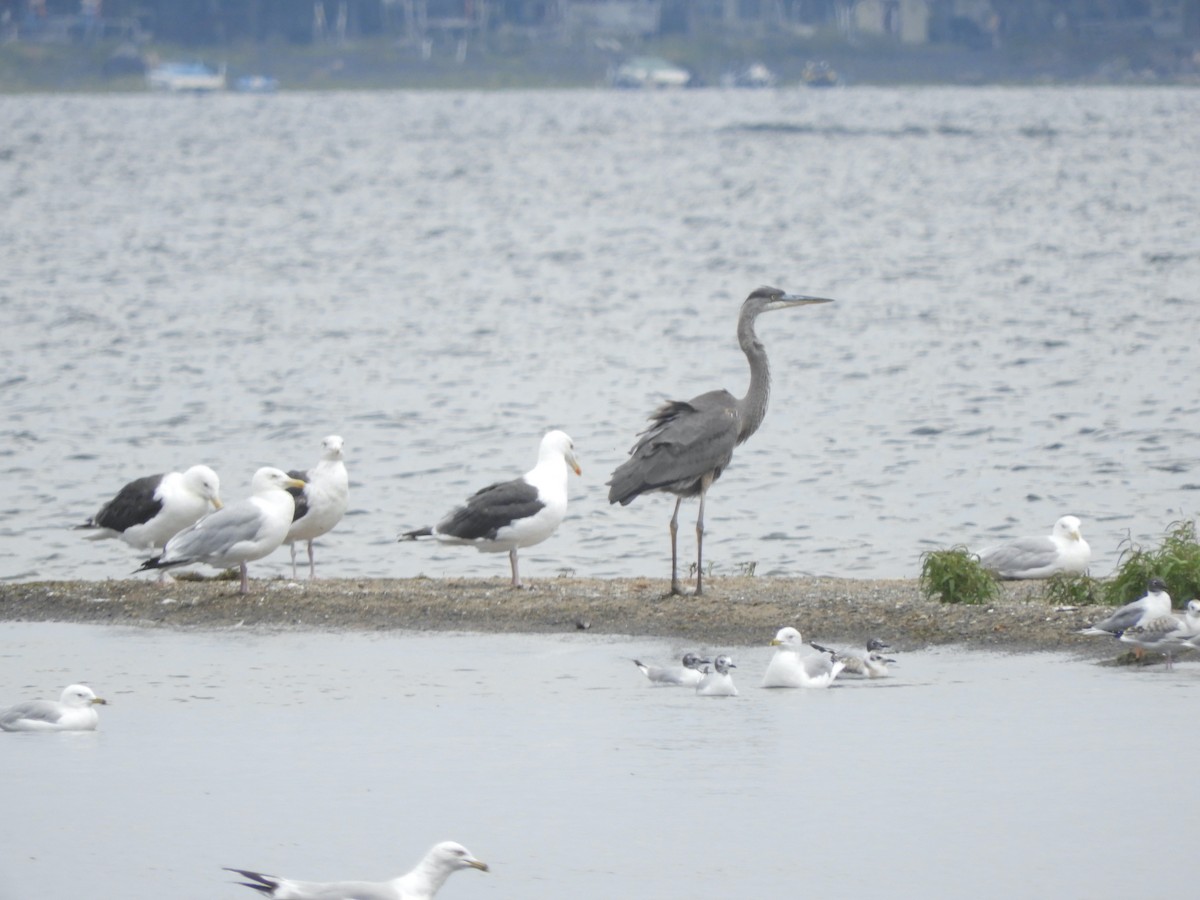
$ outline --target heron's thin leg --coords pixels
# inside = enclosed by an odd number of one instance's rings
[[[296,555],[295,544],[294,542],[289,545],[291,553],[291,558],[293,574],[293,580],[297,579],[296,560]]]
[[[307,542],[307,549],[310,566],[310,580],[315,579],[315,566],[313,541],[311,540]]]
[[[677,547],[678,513],[682,501],[682,497],[678,497],[672,518],[669,524],[669,528],[671,540],[671,594],[679,594],[683,593],[677,574]]]
[[[704,528],[704,511],[707,483],[703,483],[701,489],[699,497],[699,510],[696,525],[697,547],[697,577],[695,595],[702,595],[703,571],[702,547]]]
[[[521,589],[522,585],[519,575],[518,564],[518,558],[517,549],[513,548],[509,553],[512,575],[512,587]]]

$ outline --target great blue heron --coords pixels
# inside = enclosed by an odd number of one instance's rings
[[[682,498],[700,496],[697,529],[696,595],[702,594],[703,578],[702,546],[705,496],[708,489],[730,462],[735,447],[747,440],[762,424],[768,405],[770,378],[766,351],[755,334],[754,323],[760,313],[797,306],[833,302],[827,298],[784,293],[781,289],[766,286],[755,289],[742,304],[737,327],[738,342],[750,365],[750,385],[745,397],[737,398],[724,389],[705,393],[686,401],[665,401],[650,416],[652,425],[644,431],[625,462],[615,470],[609,482],[609,502],[626,505],[642,494],[659,491],[678,496],[669,528],[671,539],[671,593],[682,593],[677,571],[677,519]]]
[[[296,578],[296,542],[306,542],[311,579],[315,578],[314,541],[334,528],[343,517],[348,505],[348,474],[344,461],[344,441],[340,436],[330,435],[322,440],[322,457],[315,466],[307,471],[291,470],[288,474],[305,482],[304,487],[290,489],[296,504],[292,523],[283,542],[290,547],[293,577]]]

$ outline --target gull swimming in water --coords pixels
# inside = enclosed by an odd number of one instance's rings
[[[1143,651],[1162,653],[1165,657],[1167,670],[1173,669],[1173,656],[1196,648],[1190,641],[1200,635],[1200,600],[1192,599],[1188,604],[1183,617],[1172,613],[1155,617],[1125,630],[1118,636],[1121,641]]]
[[[834,660],[822,654],[800,655],[804,645],[800,631],[787,625],[778,631],[770,645],[777,648],[764,675],[762,686],[766,688],[828,688],[845,666],[845,661]]]
[[[1082,538],[1080,521],[1076,516],[1068,515],[1057,519],[1050,536],[1025,537],[981,550],[977,555],[982,566],[1002,579],[1043,579],[1058,573],[1085,573],[1091,559],[1090,545]]]
[[[848,675],[865,676],[872,679],[886,677],[889,673],[889,665],[896,664],[896,660],[887,657],[880,651],[891,648],[877,637],[867,641],[865,649],[849,648],[839,651],[825,647],[814,642],[810,642],[810,646],[829,655],[833,662],[841,661],[844,665],[843,674]]]
[[[719,655],[713,661],[711,670],[706,670],[696,688],[697,695],[704,696],[737,696],[738,691],[728,670],[737,667],[728,655]]]
[[[537,466],[519,478],[493,484],[480,490],[436,524],[404,533],[399,540],[411,540],[431,536],[445,543],[475,546],[480,552],[509,552],[513,588],[522,587],[518,566],[518,549],[541,543],[554,533],[566,515],[568,504],[568,470],[582,474],[571,437],[556,429],[547,433],[540,441]]]
[[[105,705],[107,701],[96,696],[92,689],[84,685],[74,684],[64,689],[59,701],[43,700],[28,701],[0,710],[0,730],[15,732],[74,731],[90,731],[96,729],[99,719],[95,705]]]
[[[487,864],[476,858],[463,845],[450,841],[436,844],[409,873],[385,882],[350,881],[332,882],[306,882],[234,868],[225,869],[248,879],[238,883],[253,889],[274,900],[431,900],[450,875],[462,869],[471,868],[485,872],[489,870]]]
[[[344,460],[344,441],[340,436],[330,435],[322,441],[322,457],[314,467],[306,471],[293,470],[288,472],[289,476],[304,481],[304,486],[289,489],[295,504],[293,519],[283,543],[289,545],[294,580],[296,577],[296,543],[305,542],[310,566],[310,580],[315,578],[314,541],[334,528],[342,520],[348,505],[348,475]]]
[[[681,665],[671,666],[647,665],[636,659],[632,661],[653,685],[674,685],[696,687],[703,678],[704,670],[700,667],[713,664],[711,660],[704,659],[689,651],[682,656]]]
[[[304,482],[272,467],[263,467],[256,472],[251,483],[252,495],[248,498],[204,516],[192,526],[177,534],[168,541],[161,554],[142,563],[141,569],[164,568],[203,563],[222,569],[238,565],[241,573],[240,594],[248,593],[247,562],[263,558],[281,546],[292,521],[294,502],[288,488],[303,486]]]
[[[94,515],[75,529],[88,531],[87,538],[93,540],[117,538],[137,550],[156,550],[162,548],[172,536],[195,522],[213,508],[220,509],[222,505],[219,495],[219,477],[206,465],[196,465],[184,471],[153,475],[136,479],[126,484]]]

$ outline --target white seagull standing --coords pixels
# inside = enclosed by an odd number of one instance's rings
[[[459,870],[469,868],[487,872],[487,864],[476,858],[463,845],[450,841],[436,844],[410,872],[386,882],[350,881],[334,882],[305,882],[260,873],[255,871],[230,868],[225,869],[248,879],[243,884],[274,900],[431,900],[450,875]]]
[[[287,475],[305,481],[304,487],[290,489],[295,502],[294,518],[284,541],[290,547],[293,577],[296,578],[296,542],[306,541],[311,579],[315,579],[314,540],[327,533],[340,522],[348,506],[348,475],[344,460],[344,440],[338,435],[329,435],[322,441],[322,457],[314,467],[306,471],[292,470]]]
[[[706,670],[702,678],[696,687],[696,694],[702,696],[737,696],[738,691],[728,670],[737,667],[728,655],[718,655],[712,663],[712,670]]]
[[[1050,536],[1025,537],[981,550],[978,554],[981,565],[1002,579],[1036,579],[1047,578],[1058,573],[1085,573],[1092,557],[1090,547],[1082,537],[1080,520],[1074,516],[1068,515],[1057,519]]]
[[[565,517],[568,504],[568,470],[582,474],[571,438],[561,430],[547,432],[540,442],[537,466],[519,478],[493,484],[480,490],[435,525],[404,533],[399,540],[415,540],[421,537],[431,536],[444,543],[475,546],[480,552],[509,552],[513,588],[521,588],[517,549],[536,545],[551,536]]]
[[[702,666],[711,665],[712,661],[687,652],[682,657],[680,666],[665,666],[647,665],[636,659],[632,661],[653,685],[697,686],[705,675]]]
[[[240,594],[248,593],[247,562],[263,558],[281,546],[290,526],[294,510],[294,501],[287,488],[302,487],[304,482],[274,467],[262,467],[253,476],[250,497],[209,514],[169,540],[160,555],[143,562],[141,569],[169,568],[197,563],[205,563],[221,569],[239,565],[241,577]]]
[[[184,471],[142,477],[128,483],[93,516],[76,529],[90,531],[86,536],[89,540],[118,538],[130,546],[140,550],[161,549],[172,536],[195,522],[213,508],[220,509],[222,505],[219,495],[219,477],[206,465],[196,465]]]
[[[25,702],[0,710],[0,730],[16,732],[69,731],[88,731],[96,729],[99,719],[95,705],[105,705],[107,701],[96,696],[92,689],[84,685],[74,684],[64,689],[59,701],[37,700]]]
[[[777,648],[766,670],[762,683],[763,688],[828,688],[845,666],[845,661],[831,659],[824,655],[811,654],[802,656],[801,651],[804,645],[801,634],[795,627],[787,626],[778,631],[770,645]]]

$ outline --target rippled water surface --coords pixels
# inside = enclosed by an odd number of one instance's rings
[[[659,400],[747,384],[733,329],[740,299],[761,282],[837,298],[835,305],[772,314],[759,322],[774,368],[773,408],[709,497],[707,555],[716,572],[912,576],[922,549],[1046,531],[1061,513],[1080,515],[1101,575],[1112,569],[1123,537],[1152,541],[1173,520],[1196,513],[1198,416],[1196,335],[1200,333],[1200,168],[1200,91],[1177,89],[855,89],[830,92],[697,92],[659,97],[620,92],[292,94],[268,97],[0,97],[0,345],[2,352],[0,578],[123,577],[138,558],[120,545],[85,543],[70,531],[130,478],[204,461],[220,472],[227,501],[243,496],[258,465],[311,466],[327,433],[346,437],[353,488],[351,515],[318,551],[325,575],[505,574],[505,561],[468,550],[394,544],[399,531],[431,522],[475,488],[530,468],[541,432],[559,426],[574,436],[585,467],[560,534],[524,556],[526,577],[665,575],[670,500],[658,496],[610,509],[604,483]],[[259,576],[285,571],[286,552],[253,567]]]
[[[664,642],[585,636],[523,636],[194,632],[0,623],[0,701],[56,694],[66,682],[86,678],[109,703],[94,734],[0,734],[5,779],[0,867],[0,899],[94,897],[248,900],[220,866],[252,867],[307,878],[390,877],[403,871],[436,839],[456,838],[493,866],[490,875],[470,871],[453,876],[441,895],[449,900],[598,900],[608,898],[887,896],[937,898],[1186,896],[1196,881],[1185,850],[1196,803],[1185,771],[1200,734],[1195,708],[1200,661],[1135,670],[1055,655],[997,655],[946,650],[905,653],[888,681],[845,683],[826,691],[760,689],[769,647],[726,648],[737,662],[738,698],[702,698],[685,689],[649,687],[629,658],[665,660],[687,649]]]

